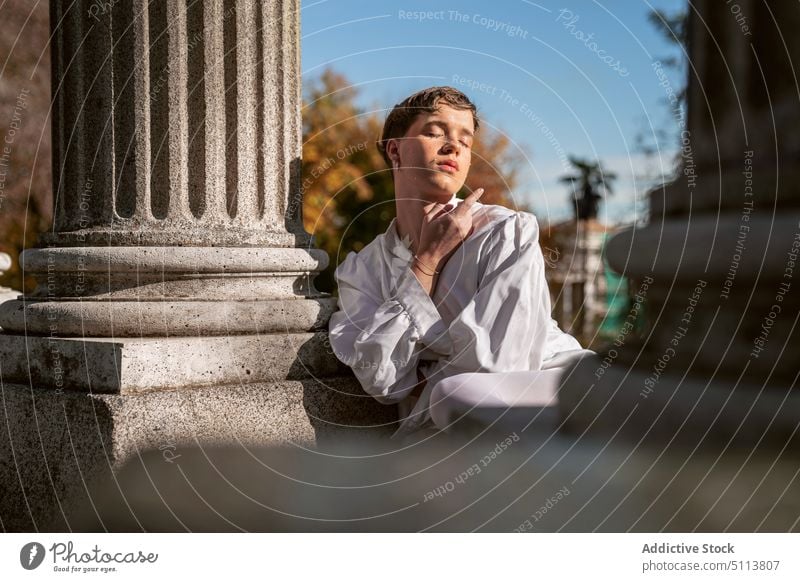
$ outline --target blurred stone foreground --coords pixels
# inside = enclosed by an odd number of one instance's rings
[[[460,418],[450,432],[419,436],[409,444],[387,439],[397,424],[396,409],[376,403],[331,353],[325,330],[336,299],[314,289],[313,278],[328,262],[301,224],[298,17],[297,0],[241,1],[224,13],[220,2],[138,2],[51,4],[53,60],[54,228],[37,248],[23,252],[22,267],[37,278],[37,288],[0,304],[0,365],[4,426],[0,434],[0,526],[6,531],[796,531],[800,528],[798,353],[800,301],[793,279],[800,240],[799,138],[800,104],[786,66],[800,59],[800,37],[774,35],[774,23],[796,30],[800,13],[789,3],[749,4],[754,48],[739,21],[709,0],[695,2],[689,27],[693,60],[683,177],[653,195],[650,224],[616,236],[608,246],[609,263],[639,284],[646,329],[622,333],[611,350],[564,373],[555,422],[552,411],[516,409]]]
[[[798,531],[800,515],[800,485],[797,480],[798,455],[747,448],[711,449],[707,447],[635,445],[559,436],[547,438],[497,432],[473,437],[440,436],[399,449],[365,440],[316,449],[300,447],[193,447],[148,451],[128,462],[113,481],[99,485],[69,524],[75,531],[332,532],[468,532],[541,532],[634,531],[709,532]]]

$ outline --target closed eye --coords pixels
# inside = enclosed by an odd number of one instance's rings
[[[442,133],[428,132],[424,135],[434,138],[442,138],[446,135]],[[472,149],[472,144],[462,140],[459,143],[464,147],[468,149]]]

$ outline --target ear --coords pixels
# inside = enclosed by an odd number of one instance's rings
[[[393,163],[399,163],[400,160],[398,143],[396,139],[391,139],[387,141],[386,147],[386,151],[388,156]]]

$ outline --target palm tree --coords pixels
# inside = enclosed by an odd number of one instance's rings
[[[574,203],[576,220],[587,220],[597,218],[599,201],[605,196],[613,192],[611,183],[617,178],[616,174],[603,169],[599,161],[594,162],[570,156],[569,160],[576,173],[561,176],[559,181],[572,186],[571,199]]]

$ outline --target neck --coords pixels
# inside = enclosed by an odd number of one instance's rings
[[[411,198],[399,197],[395,199],[396,207],[396,225],[398,234],[401,240],[408,236],[410,237],[412,251],[416,252],[419,247],[419,242],[424,216],[436,202]],[[439,202],[445,205],[450,199]]]
[[[419,241],[424,213],[424,209],[428,207],[428,204],[418,200],[404,199],[396,199],[396,225],[399,236],[401,240],[408,236],[410,237],[412,251],[416,252],[419,247]]]

